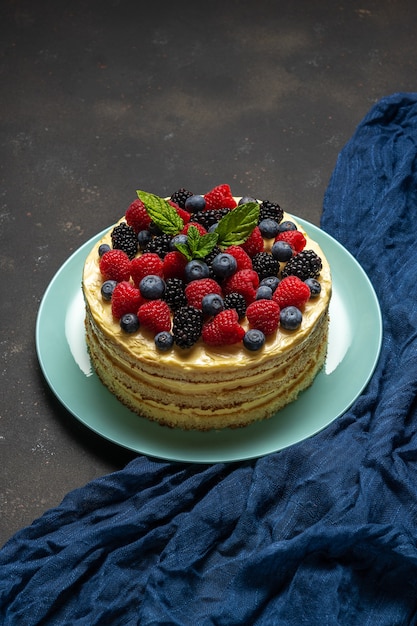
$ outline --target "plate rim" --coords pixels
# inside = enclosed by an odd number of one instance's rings
[[[78,410],[65,401],[55,384],[44,355],[42,333],[42,325],[48,312],[49,298],[61,277],[74,261],[80,258],[83,251],[93,246],[112,227],[109,226],[87,240],[68,257],[55,273],[47,286],[40,303],[36,320],[35,336],[36,350],[39,364],[45,379],[53,393],[68,412],[88,428],[105,439],[134,452],[166,460],[193,463],[233,462],[254,459],[286,448],[313,436],[331,424],[349,409],[366,387],[375,370],[381,351],[383,336],[383,322],[379,302],[373,285],[362,266],[344,246],[324,230],[300,217],[289,214],[290,218],[294,218],[307,233],[318,242],[327,257],[326,245],[331,246],[348,260],[351,267],[360,275],[367,290],[367,294],[374,306],[373,315],[376,315],[373,354],[369,363],[367,375],[362,379],[351,400],[333,418],[299,439],[283,445],[272,446],[266,450],[240,455],[235,453],[227,455],[227,448],[216,454],[216,450],[202,453],[185,453],[175,452],[176,446],[170,451],[166,449],[156,450],[148,449],[146,445],[126,442],[123,437],[116,437],[90,424],[88,419],[80,415]],[[190,439],[189,433],[193,432],[196,437],[211,437],[216,443],[220,443],[225,431],[209,431],[205,433],[167,429],[181,434],[182,439]],[[131,412],[114,398],[121,411],[130,413],[135,420],[143,420],[140,425],[166,431],[166,427],[161,426]],[[262,425],[267,425],[285,411],[287,407],[271,418],[239,430],[246,431],[262,429]],[[100,383],[103,391],[113,397],[107,389]],[[77,293],[74,277],[73,291]],[[81,274],[79,280],[79,288],[81,291]],[[317,378],[310,389],[314,389]],[[299,403],[299,398],[292,405]],[[71,347],[67,344],[68,352]],[[66,307],[68,311],[70,301]],[[78,367],[74,360],[74,367]],[[138,430],[142,427],[136,425]],[[231,429],[226,429],[228,434]]]

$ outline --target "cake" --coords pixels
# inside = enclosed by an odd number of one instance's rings
[[[85,324],[87,345],[93,367],[104,385],[127,407],[140,416],[166,426],[188,430],[205,430],[242,427],[271,417],[311,385],[324,364],[327,351],[331,281],[330,267],[320,247],[278,203],[249,197],[234,197],[229,185],[222,184],[201,195],[182,188],[166,199],[140,190],[124,214],[92,248],[84,263],[82,286],[86,308]]]

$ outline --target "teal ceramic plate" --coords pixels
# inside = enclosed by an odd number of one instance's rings
[[[53,278],[41,302],[36,325],[36,342],[39,361],[44,375],[50,387],[67,410],[90,429],[111,441],[139,453],[169,460],[206,463],[235,461],[259,457],[285,448],[317,433],[345,412],[360,394],[371,377],[379,356],[382,338],[382,323],[379,305],[372,285],[361,267],[348,251],[334,239],[315,226],[297,217],[298,222],[322,248],[331,266],[333,281],[333,293],[330,310],[330,331],[328,355],[326,365],[309,389],[302,393],[297,401],[279,412],[270,419],[242,429],[211,432],[188,432],[162,427],[130,412],[104,387],[92,370],[84,341],[84,307],[81,289],[81,277],[85,259],[93,244],[104,235],[105,230],[87,242],[68,259]]]

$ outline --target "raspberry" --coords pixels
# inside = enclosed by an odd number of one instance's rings
[[[148,229],[151,222],[151,219],[147,212],[146,207],[140,199],[135,199],[130,205],[126,211],[125,216],[127,224],[132,227],[136,233]]]
[[[224,282],[223,288],[226,295],[235,292],[240,293],[245,299],[247,305],[254,301],[256,297],[256,290],[259,285],[259,277],[255,271],[247,269],[238,271]]]
[[[225,208],[234,209],[237,205],[237,204],[232,195],[230,187],[228,184],[222,184],[215,187],[204,196],[206,203],[205,210],[211,210]]]
[[[237,263],[237,270],[249,269],[253,269],[252,262],[250,257],[241,246],[232,245],[224,251],[230,254],[236,259]]]
[[[289,276],[284,278],[283,278],[277,287],[273,295],[273,301],[277,302],[277,303],[281,309],[291,306],[294,306],[301,310],[310,298],[310,290],[307,284],[302,281],[301,279],[296,276]]]
[[[114,250],[112,249],[104,253],[99,262],[99,267],[103,280],[114,280],[117,282],[128,281],[130,277],[131,266],[131,262],[127,254],[121,250]]]
[[[188,305],[200,309],[202,308],[202,301],[205,295],[214,294],[222,295],[222,290],[218,283],[214,279],[208,278],[195,280],[186,285],[185,292]]]
[[[178,251],[169,251],[165,256],[163,260],[163,274],[165,279],[172,278],[184,278],[184,270],[187,263],[187,259],[183,254]]]
[[[203,327],[202,334],[203,341],[208,345],[214,346],[231,345],[242,341],[245,334],[244,328],[239,324],[237,312],[233,309],[227,309],[219,313],[209,322]]]
[[[273,300],[258,300],[249,305],[246,312],[247,318],[251,327],[262,331],[265,335],[269,335],[277,330],[279,324],[280,310],[278,303]]]
[[[131,276],[136,286],[139,286],[140,281],[149,274],[156,275],[162,278],[163,276],[163,262],[156,253],[147,252],[132,260],[131,265]]]
[[[124,315],[128,313],[136,313],[139,307],[144,301],[138,289],[129,282],[127,281],[123,281],[118,283],[114,289],[111,300],[111,308],[113,317],[119,319]]]
[[[288,261],[282,272],[282,277],[293,275],[297,276],[304,281],[310,278],[317,278],[321,272],[322,266],[322,259],[312,250],[302,250]]]
[[[138,251],[138,242],[137,235],[134,229],[125,222],[122,222],[113,228],[111,233],[112,247],[115,249],[123,250],[129,257],[129,259],[133,259]]]
[[[200,337],[201,335],[203,324],[203,314],[200,310],[190,306],[185,306],[180,308],[174,313],[173,322],[172,333],[174,337],[175,344],[184,349],[192,347]]]
[[[191,221],[186,224],[185,225],[181,232],[181,234],[187,234],[188,230],[191,226],[195,226],[201,235],[203,235],[207,233],[206,229],[200,224],[196,222],[192,221],[191,223]]]
[[[242,244],[242,248],[246,251],[249,256],[252,257],[256,254],[264,250],[264,241],[260,230],[258,226],[256,226],[246,241]]]
[[[289,230],[280,233],[276,236],[275,241],[284,241],[288,243],[293,249],[297,253],[301,252],[304,248],[306,244],[306,239],[302,232],[297,230]]]
[[[171,316],[168,304],[162,300],[153,300],[144,303],[138,310],[137,314],[140,324],[155,334],[164,331],[169,331],[171,328]]]

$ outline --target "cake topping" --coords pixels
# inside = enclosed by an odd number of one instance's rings
[[[103,300],[110,302],[113,318],[120,320],[121,329],[133,334],[142,328],[154,334],[156,348],[163,352],[175,346],[185,349],[190,348],[200,339],[210,346],[230,345],[241,342],[249,350],[262,349],[268,336],[282,329],[297,329],[302,322],[302,310],[308,300],[320,295],[321,258],[312,250],[305,250],[306,238],[291,220],[283,221],[284,212],[278,203],[269,201],[259,202],[248,196],[236,202],[228,185],[219,185],[204,195],[197,195],[182,187],[167,200],[143,191],[137,191],[138,199],[129,205],[124,218],[111,232],[112,248],[99,246],[99,266],[103,281],[101,288]]]

